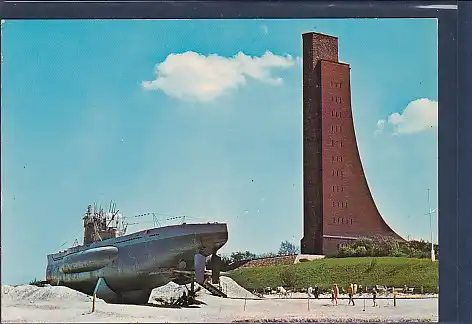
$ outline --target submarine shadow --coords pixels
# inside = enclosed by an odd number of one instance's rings
[[[184,306],[180,305],[164,304],[151,303],[151,302],[141,305],[142,306],[159,308],[172,309],[199,309],[201,305],[206,305],[206,303],[199,301],[196,302],[198,303],[191,305]]]

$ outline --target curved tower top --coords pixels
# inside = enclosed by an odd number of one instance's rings
[[[303,34],[303,139],[304,205],[304,236],[301,242],[301,253],[306,254],[335,254],[340,246],[362,237],[371,237],[377,235],[390,236],[400,240],[404,240],[388,226],[379,213],[368,186],[360,158],[356,139],[351,107],[350,65],[338,62],[338,38],[331,36],[312,32]]]

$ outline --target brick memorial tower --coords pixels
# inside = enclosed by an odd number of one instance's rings
[[[301,242],[301,254],[335,254],[340,246],[362,237],[371,237],[378,234],[402,240],[385,222],[379,213],[371,195],[364,173],[358,150],[352,117],[350,83],[350,65],[338,62],[338,41],[336,37],[311,32],[303,34],[303,122],[304,236]]]

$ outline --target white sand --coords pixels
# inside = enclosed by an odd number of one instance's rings
[[[167,301],[169,301],[171,298],[176,299],[188,290],[184,286],[180,286],[170,281],[167,285],[154,289],[151,294],[150,300],[151,302],[157,299],[161,299]],[[237,284],[234,280],[228,277],[223,276],[219,278],[222,291],[227,294],[228,298],[259,298]],[[206,289],[195,283],[195,287],[200,287],[200,292],[196,295],[201,299],[205,299],[207,295],[211,295]],[[186,286],[190,289],[190,283]]]
[[[220,280],[222,291],[226,293],[229,298],[259,298],[238,284],[232,279],[228,277],[224,276],[220,276]]]
[[[392,300],[378,300],[380,307],[372,307],[372,300],[366,300],[366,307],[364,312],[364,300],[356,300],[356,306],[347,306],[347,300],[341,300],[339,306],[332,306],[329,300],[318,300],[273,298],[260,300],[226,299],[213,296],[202,289],[197,298],[207,304],[188,308],[169,308],[162,306],[143,306],[107,304],[101,300],[97,300],[96,313],[91,313],[92,302],[90,297],[65,287],[46,287],[42,288],[27,285],[18,287],[2,286],[2,306],[1,317],[3,322],[132,322],[226,322],[250,320],[309,321],[404,321],[408,320],[413,321],[423,320],[438,321],[438,299],[398,300],[395,308]],[[174,296],[178,297],[185,289],[171,283],[153,291],[151,299],[156,296],[163,298]],[[229,297],[241,298],[250,293],[228,278],[222,278],[222,285],[226,284]]]
[[[64,287],[55,287],[49,286],[43,287],[39,287],[32,285],[24,285],[15,287],[6,285],[2,285],[2,301],[21,302],[28,302],[33,303],[38,302],[64,300],[71,300],[79,302],[87,302],[91,300],[91,297],[80,292]]]

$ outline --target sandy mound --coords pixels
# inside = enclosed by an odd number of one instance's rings
[[[66,287],[56,286],[39,287],[32,285],[23,285],[14,287],[6,285],[2,285],[2,300],[18,301],[23,302],[29,302],[31,303],[45,301],[69,301],[86,302],[91,300],[91,297],[87,295]]]
[[[221,276],[220,279],[222,291],[226,293],[229,298],[259,298],[241,286],[231,278],[225,276]]]

